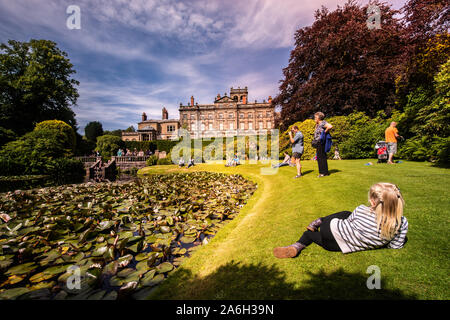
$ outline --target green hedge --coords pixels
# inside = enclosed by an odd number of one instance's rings
[[[25,176],[0,176],[0,192],[5,192],[17,190],[23,190],[35,188],[39,188],[48,186],[52,185],[51,177],[44,175],[29,175]]]
[[[47,168],[46,173],[50,176],[53,183],[57,185],[80,183],[84,180],[86,173],[83,163],[79,160],[67,158],[60,158],[51,161],[47,164]]]

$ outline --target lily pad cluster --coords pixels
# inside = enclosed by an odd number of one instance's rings
[[[186,174],[179,173],[150,176],[125,184],[109,183],[72,185],[6,193],[0,195],[0,299],[97,299],[144,298],[173,271],[200,245],[205,245],[221,226],[236,215],[256,189],[256,185],[240,176],[203,172],[195,172]]]

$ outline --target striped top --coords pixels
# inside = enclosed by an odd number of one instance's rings
[[[408,229],[408,222],[406,217],[402,216],[401,221],[401,226],[390,241],[381,238],[379,230],[377,229],[376,214],[368,207],[364,205],[359,205],[347,219],[339,219],[335,218],[330,221],[330,228],[332,233],[342,252],[347,253],[384,247],[398,249],[402,248],[405,243],[405,239]]]

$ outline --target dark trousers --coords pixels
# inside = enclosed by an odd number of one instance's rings
[[[317,159],[319,170],[319,174],[329,175],[328,168],[327,159],[327,155],[325,152],[325,145],[320,144],[319,147],[316,148],[317,154]]]
[[[348,211],[343,211],[321,218],[322,222],[318,231],[314,232],[307,230],[309,231],[304,232],[302,236],[298,242],[302,243],[303,245],[307,246],[314,242],[318,245],[329,251],[341,251],[332,233],[330,228],[330,224],[331,220],[335,218],[342,219],[347,219],[352,213]]]

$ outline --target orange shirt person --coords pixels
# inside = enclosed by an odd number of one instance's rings
[[[387,144],[387,147],[389,156],[388,163],[393,165],[393,160],[392,162],[393,157],[397,152],[397,138],[402,137],[398,134],[398,130],[396,127],[397,123],[395,122],[391,122],[390,126],[385,130],[385,140]]]

